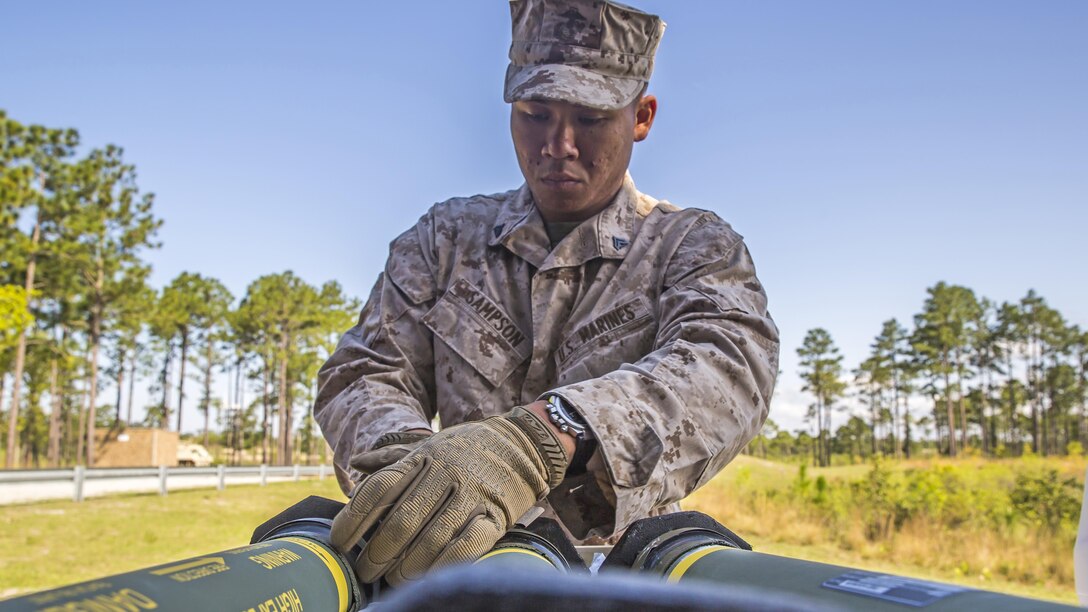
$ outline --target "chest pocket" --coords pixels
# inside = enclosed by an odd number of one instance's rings
[[[492,300],[463,279],[459,279],[449,289],[423,317],[422,322],[452,350],[469,364],[495,388],[531,355],[531,341],[523,330]]]
[[[605,371],[609,371],[619,364],[642,356],[648,347],[644,346],[641,338],[632,336],[636,331],[650,326],[648,339],[652,341],[653,323],[653,315],[646,298],[641,295],[603,313],[576,328],[563,339],[555,352],[555,363],[562,371],[593,352],[597,355],[595,361],[608,362],[604,364]]]

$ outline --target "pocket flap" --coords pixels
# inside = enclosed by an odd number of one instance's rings
[[[421,320],[429,329],[470,365],[493,386],[499,386],[531,353],[531,341],[527,334],[492,300],[462,278],[454,283]]]

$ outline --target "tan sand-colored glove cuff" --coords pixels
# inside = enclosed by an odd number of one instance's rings
[[[548,485],[550,489],[560,484],[564,478],[571,459],[567,454],[561,442],[550,425],[535,414],[520,406],[515,408],[505,415],[509,420],[513,424],[527,436],[539,454],[547,472]]]

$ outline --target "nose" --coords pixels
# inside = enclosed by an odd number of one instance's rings
[[[575,142],[575,136],[573,126],[564,121],[557,121],[549,129],[544,142],[542,153],[544,157],[554,159],[577,159],[579,154]]]

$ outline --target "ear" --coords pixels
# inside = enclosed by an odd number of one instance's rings
[[[635,110],[634,137],[634,142],[639,142],[646,139],[651,129],[657,114],[658,103],[656,97],[652,95],[645,95],[637,102]]]

